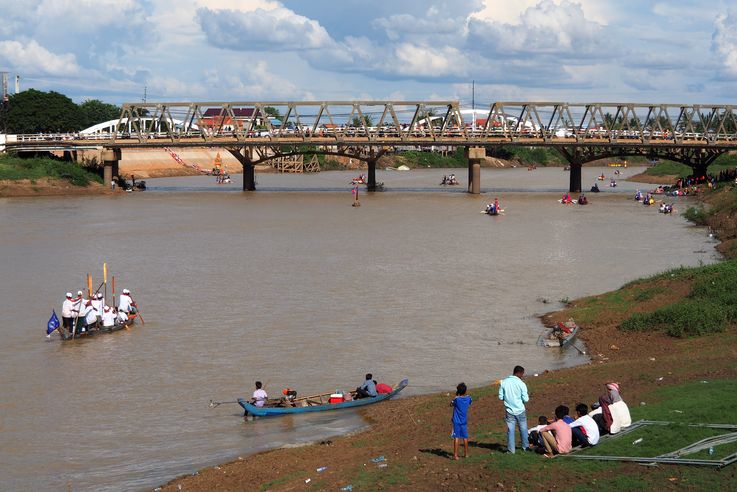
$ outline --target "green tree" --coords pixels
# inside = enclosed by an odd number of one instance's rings
[[[281,121],[281,115],[278,109],[270,106],[263,107],[265,112],[269,117],[277,119]]]
[[[62,132],[73,132],[82,129],[82,111],[71,99],[64,95],[53,91],[49,92],[43,92],[34,89],[30,89],[10,96],[6,111],[0,115],[3,119],[0,123],[0,128],[7,128],[7,132],[20,134],[27,133]]]
[[[363,120],[366,126],[368,127],[372,127],[373,125],[373,120],[371,116],[369,115],[363,115]],[[351,121],[351,125],[355,127],[361,127],[361,120],[358,116],[354,116],[352,120]]]
[[[121,108],[112,104],[108,104],[96,99],[87,99],[79,107],[82,114],[82,130],[96,124],[119,118],[121,114]]]

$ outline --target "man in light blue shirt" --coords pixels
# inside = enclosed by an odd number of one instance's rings
[[[367,373],[365,379],[365,381],[363,385],[357,388],[356,393],[356,398],[361,398],[376,397],[378,394],[376,388],[376,384],[373,380],[373,377],[371,373]]]
[[[519,424],[520,431],[521,445],[524,450],[529,449],[528,433],[526,411],[524,404],[529,401],[528,391],[526,385],[521,379],[524,375],[524,368],[520,366],[514,366],[513,374],[501,381],[499,392],[499,399],[504,402],[505,410],[505,419],[508,429],[508,453],[515,453],[515,427]]]

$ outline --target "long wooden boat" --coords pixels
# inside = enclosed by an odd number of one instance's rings
[[[330,403],[331,393],[327,393],[316,395],[297,398],[293,400],[289,400],[285,398],[273,399],[268,399],[263,407],[258,407],[252,404],[247,399],[239,398],[237,401],[249,415],[260,416],[278,415],[313,412],[326,411],[358,407],[376,403],[387,400],[395,396],[408,385],[408,379],[404,379],[389,393],[379,395],[375,397],[348,400],[338,403]],[[351,398],[355,397],[355,392],[350,392]]]
[[[137,314],[131,314],[128,320],[124,323],[117,323],[111,328],[102,327],[86,330],[85,332],[76,334],[73,338],[72,334],[68,333],[61,326],[57,331],[62,341],[69,341],[85,339],[96,336],[100,334],[107,334],[126,329],[134,324],[137,318]]]
[[[576,336],[580,328],[571,318],[565,323],[560,323],[551,329],[543,336],[541,338],[542,345],[546,347],[558,347],[563,348],[572,343]]]

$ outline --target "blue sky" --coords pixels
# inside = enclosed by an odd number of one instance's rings
[[[92,97],[116,104],[141,100],[145,86],[149,101],[420,99],[457,99],[470,106],[473,79],[477,104],[509,100],[691,103],[734,102],[737,91],[737,0],[692,1],[688,0],[461,0],[447,1],[425,0],[281,0],[22,0],[0,0],[0,69],[12,76],[21,75],[21,89],[57,90],[78,102]]]

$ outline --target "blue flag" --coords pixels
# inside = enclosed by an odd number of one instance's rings
[[[52,314],[47,324],[47,335],[49,335],[58,328],[59,328],[60,324],[59,320],[55,312],[55,310],[52,310]]]

